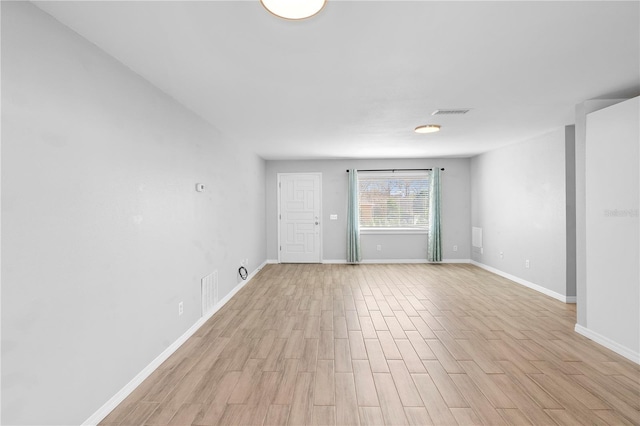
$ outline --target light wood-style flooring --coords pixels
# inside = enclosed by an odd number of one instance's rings
[[[268,265],[103,421],[102,425],[432,425],[531,425],[619,425],[640,424],[640,367],[574,332],[575,305],[565,304],[468,264],[338,265],[281,265]]]

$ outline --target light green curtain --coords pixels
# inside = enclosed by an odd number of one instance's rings
[[[348,194],[347,217],[347,263],[357,263],[361,261],[360,235],[359,224],[358,182],[357,170],[352,170],[349,172],[348,183]]]
[[[441,192],[440,169],[434,167],[432,171],[432,175],[430,183],[429,204],[429,221],[428,244],[428,249],[427,260],[431,262],[440,262],[442,259],[442,253],[440,217],[441,203]]]

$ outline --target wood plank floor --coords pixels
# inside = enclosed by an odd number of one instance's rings
[[[268,265],[100,424],[107,425],[429,425],[512,424],[517,425],[640,424],[640,367],[574,332],[575,308],[468,264],[414,265]]]

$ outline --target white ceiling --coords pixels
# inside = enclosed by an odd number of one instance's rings
[[[465,157],[527,139],[574,122],[574,105],[591,98],[639,94],[640,90],[640,3],[601,1],[538,2],[384,1],[330,1],[321,13],[308,21],[283,21],[266,12],[257,1],[40,2],[36,4],[225,133],[241,147],[253,151],[267,159],[354,158]],[[472,108],[467,115],[450,117],[430,116],[438,108]],[[440,133],[422,136],[412,132],[416,126],[430,123],[443,125]]]

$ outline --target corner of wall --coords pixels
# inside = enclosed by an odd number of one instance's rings
[[[586,120],[587,114],[618,103],[625,99],[593,99],[577,104],[575,108],[575,124],[574,128],[575,146],[575,215],[575,261],[576,265],[575,270],[577,323],[583,327],[588,327],[587,320],[587,302],[588,296],[586,286],[587,277],[586,272]]]

